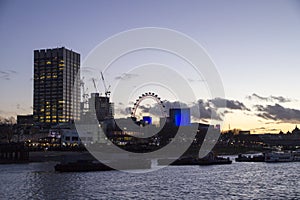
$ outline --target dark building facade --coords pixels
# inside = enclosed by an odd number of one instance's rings
[[[114,114],[113,107],[113,103],[110,103],[109,98],[110,97],[100,96],[99,93],[91,93],[91,97],[89,100],[89,108],[92,113],[94,109],[95,110],[97,118],[99,122],[102,121],[112,119]]]
[[[62,48],[35,50],[34,53],[34,81],[33,114],[34,122],[42,126],[48,126],[60,123],[68,122],[79,119],[80,115],[80,54],[62,47]]]
[[[17,115],[17,125],[32,126],[34,122],[33,121],[33,115]]]

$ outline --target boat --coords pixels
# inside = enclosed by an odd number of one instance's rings
[[[300,162],[300,150],[296,150],[298,151],[293,151],[292,154],[293,156],[293,160],[296,162]]]
[[[228,158],[230,157],[226,158],[215,156],[211,157],[199,158],[194,158],[190,157],[180,158],[176,160],[172,159],[159,159],[158,161],[158,165],[177,165],[175,166],[184,165],[216,165],[227,164],[231,164],[232,162],[233,161]]]
[[[98,161],[88,160],[79,160],[75,162],[62,163],[55,165],[55,171],[62,172],[83,172],[98,171],[102,171],[123,170],[146,169],[150,169],[151,167],[151,161],[149,160],[139,160],[138,165],[138,167],[135,163],[137,162],[119,161],[112,161],[106,164],[102,163]],[[117,166],[117,168],[109,167],[111,166]]]
[[[250,155],[248,156],[240,154],[239,154],[237,158],[235,158],[235,161],[238,162],[265,162],[265,156],[264,154],[260,155],[254,155],[251,157]]]
[[[278,151],[276,152],[270,152],[265,154],[265,162],[290,162],[294,161],[294,157],[292,152],[288,152]]]
[[[93,161],[89,160],[78,160],[80,161],[66,163],[62,163],[55,165],[55,171],[62,172],[81,172],[98,171],[106,171],[115,170],[110,167],[102,163],[94,163]]]

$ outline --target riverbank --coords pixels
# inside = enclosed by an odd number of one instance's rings
[[[95,158],[87,151],[33,151],[29,152],[29,159],[25,162],[11,160],[11,161],[0,160],[0,164],[22,163],[26,163],[31,162],[29,163],[36,162],[74,162],[78,160],[95,160]],[[236,156],[239,154],[228,154],[224,153],[226,154],[217,154],[220,155],[227,155]],[[162,155],[158,155],[157,158],[164,158],[164,156]]]
[[[91,160],[95,158],[87,151],[37,151],[35,152],[30,152],[29,155],[29,162],[47,162],[51,161],[60,162],[70,162],[78,160]]]

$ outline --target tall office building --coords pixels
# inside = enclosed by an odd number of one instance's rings
[[[62,48],[35,50],[34,53],[34,85],[33,112],[34,122],[42,126],[50,126],[54,124],[73,121],[78,119],[80,115],[79,111],[80,103],[80,54],[62,47]]]

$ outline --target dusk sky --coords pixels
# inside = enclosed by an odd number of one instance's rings
[[[300,121],[300,89],[299,85],[300,75],[300,1],[154,1],[81,1],[77,0],[49,1],[27,0],[29,1],[0,0],[0,41],[1,47],[0,62],[0,83],[1,93],[0,116],[6,117],[32,113],[33,83],[32,79],[33,67],[33,50],[65,46],[81,54],[82,62],[90,51],[110,36],[129,29],[145,27],[157,27],[173,29],[189,36],[201,44],[216,65],[223,82],[226,98],[229,104],[223,129],[232,128],[237,128],[259,132],[275,132],[292,130]],[[121,75],[116,72],[116,76]]]

